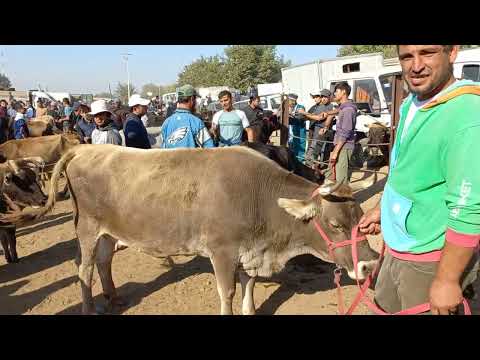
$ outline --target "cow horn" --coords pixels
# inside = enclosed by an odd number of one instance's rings
[[[325,196],[329,195],[333,193],[340,187],[342,183],[340,183],[334,182],[330,180],[326,180],[324,184],[323,185],[319,187],[318,192],[321,196]]]

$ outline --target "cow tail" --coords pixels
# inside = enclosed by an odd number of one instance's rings
[[[43,216],[47,213],[52,210],[55,204],[58,185],[58,182],[60,178],[61,173],[64,172],[69,162],[73,159],[75,155],[75,151],[72,149],[63,155],[60,160],[56,163],[55,167],[54,167],[50,183],[50,186],[47,203],[43,208],[39,208],[39,214],[34,218],[38,218]]]

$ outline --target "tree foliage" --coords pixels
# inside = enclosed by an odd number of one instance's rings
[[[281,80],[281,68],[291,65],[287,62],[282,57],[277,55],[276,46],[266,45],[234,45],[225,48],[223,56],[203,57],[184,67],[178,78],[179,85],[190,84],[195,87],[200,87],[219,86],[224,85],[236,88],[244,92],[251,86],[263,83],[277,82]]]
[[[5,89],[5,90],[9,89],[12,85],[8,77],[4,74],[0,74],[0,89]]]
[[[162,85],[158,85],[153,83],[149,83],[142,86],[141,96],[146,98],[149,97],[147,93],[150,92],[152,93],[152,97],[154,97],[158,95],[162,96],[163,94],[168,93],[175,92],[177,86],[176,84]]]
[[[187,84],[197,87],[219,86],[224,85],[225,79],[225,65],[222,59],[219,56],[203,57],[184,67],[178,78],[179,87],[180,86]]]
[[[122,103],[127,103],[128,101],[128,88],[127,83],[121,83],[119,82],[114,92],[114,95],[122,101]],[[136,89],[134,85],[130,83],[130,96],[135,93],[136,93]]]

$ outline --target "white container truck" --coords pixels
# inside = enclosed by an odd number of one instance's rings
[[[366,125],[379,121],[388,127],[391,121],[390,108],[392,97],[391,75],[402,72],[397,58],[391,59],[384,59],[382,53],[374,53],[321,60],[282,69],[282,76],[283,92],[288,93],[296,93],[299,97],[297,101],[308,109],[314,102],[310,95],[312,91],[325,88],[333,92],[336,82],[347,81],[352,88],[350,97],[365,113],[357,117],[356,130],[360,132],[368,132]],[[454,65],[454,77],[468,79],[475,81],[480,81],[480,48],[461,50]]]

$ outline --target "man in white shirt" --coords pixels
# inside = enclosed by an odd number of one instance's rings
[[[254,141],[254,134],[250,126],[249,120],[244,112],[240,110],[234,110],[232,102],[232,94],[226,90],[219,93],[219,100],[223,108],[224,109],[214,114],[212,122],[212,128],[219,141],[219,146],[228,146],[239,145],[242,141],[243,130],[246,131],[249,143]]]

